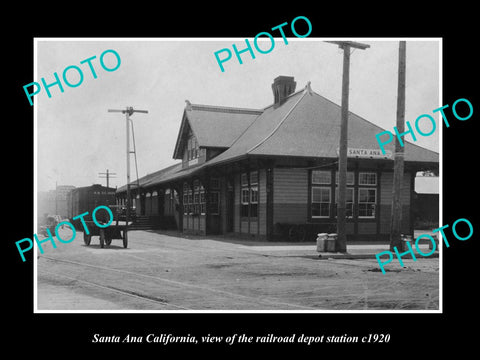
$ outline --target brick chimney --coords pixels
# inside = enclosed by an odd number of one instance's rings
[[[291,94],[295,92],[296,84],[294,77],[286,76],[279,76],[274,79],[272,86],[274,97],[274,107],[277,107],[283,104],[286,98]]]

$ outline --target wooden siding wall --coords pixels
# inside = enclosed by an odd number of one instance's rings
[[[240,175],[241,174],[238,174],[234,176],[234,231],[235,233],[239,233],[241,232],[240,227],[241,227],[240,222],[240,206],[241,202],[240,198],[241,194]]]
[[[273,223],[305,223],[307,220],[308,196],[308,171],[304,169],[282,168],[275,168],[273,171],[273,184],[274,188],[273,211],[274,216]]]
[[[359,221],[358,224],[358,234],[363,235],[376,234],[377,230],[377,224],[375,220],[371,220],[373,221],[363,222]],[[353,223],[350,223],[350,230],[347,225],[347,234],[354,234]]]
[[[258,228],[258,234],[263,236],[267,234],[267,221],[266,214],[267,210],[266,206],[267,202],[267,189],[266,185],[267,181],[266,176],[266,170],[262,168],[259,172],[259,190],[258,221],[259,230]]]

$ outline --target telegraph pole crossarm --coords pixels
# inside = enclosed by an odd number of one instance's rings
[[[99,177],[102,178],[106,178],[106,184],[107,190],[108,192],[109,184],[109,179],[113,177],[115,177],[116,173],[109,172],[109,168],[108,170],[107,168],[106,173],[98,173]]]
[[[337,236],[336,251],[344,253],[347,251],[346,240],[346,192],[347,170],[348,135],[348,121],[349,79],[350,57],[350,49],[353,48],[364,50],[370,47],[370,45],[351,41],[326,41],[326,42],[338,45],[343,51],[344,56],[343,61],[342,92],[341,117],[341,126],[340,130],[338,172],[339,176],[338,191],[337,214]]]
[[[129,143],[130,139],[129,128],[130,128],[129,123],[130,119],[128,118],[134,113],[141,113],[148,114],[148,110],[137,110],[132,107],[126,107],[126,109],[108,109],[108,112],[117,112],[122,113],[126,115],[126,157],[127,179],[127,186],[126,209],[126,223],[124,233],[124,237],[123,244],[126,249],[128,242],[128,224],[130,217],[130,153],[131,153],[130,149],[130,145]]]
[[[339,48],[344,49],[344,45],[345,47],[346,45],[350,47],[362,49],[362,50],[366,49],[370,47],[370,45],[357,42],[349,41],[325,41],[325,42],[334,44],[339,45]]]

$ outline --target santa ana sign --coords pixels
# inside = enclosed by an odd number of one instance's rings
[[[393,157],[391,151],[387,150],[386,150],[384,155],[382,152],[382,150],[378,149],[374,149],[354,148],[348,148],[347,155],[348,157],[361,158],[376,158],[381,159],[385,158],[389,158]],[[338,153],[338,148],[337,150],[337,155]]]

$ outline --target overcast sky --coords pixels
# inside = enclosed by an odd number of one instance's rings
[[[234,56],[224,64],[225,72],[221,72],[214,55],[215,51],[237,44],[239,49],[243,48],[244,38],[195,40],[169,39],[133,39],[129,40],[105,39],[72,40],[68,39],[37,39],[37,67],[34,81],[39,82],[43,76],[48,84],[54,81],[53,73],[57,72],[60,78],[66,66],[75,65],[83,69],[84,81],[75,89],[64,85],[64,94],[55,86],[50,88],[53,97],[48,98],[44,90],[34,97],[37,129],[37,191],[54,189],[56,182],[60,185],[88,186],[95,183],[106,183],[97,174],[108,170],[117,174],[110,181],[110,186],[120,186],[126,183],[126,159],[125,116],[120,113],[108,113],[107,109],[123,109],[128,106],[149,111],[149,114],[133,114],[139,177],[175,163],[172,157],[186,99],[192,103],[263,109],[274,101],[271,86],[274,78],[280,75],[295,76],[298,91],[310,81],[313,91],[341,105],[342,62],[343,54],[337,46],[315,39],[288,39],[289,43],[285,45],[282,38],[277,39],[274,49],[268,54],[255,53],[256,58],[252,59],[248,53],[241,55],[244,62],[241,66]],[[398,40],[353,39],[372,45],[368,50],[354,50],[351,57],[350,84],[350,111],[392,132],[396,119],[397,74],[398,68]],[[413,123],[420,114],[429,114],[441,105],[439,82],[440,64],[440,43],[435,39],[407,40],[406,120]],[[99,62],[100,54],[109,48],[114,50],[121,56],[121,66],[111,73],[103,70]],[[436,132],[428,137],[417,136],[417,145],[439,152],[439,125]],[[92,63],[98,77],[94,80],[87,65],[79,62],[96,55]],[[104,57],[108,66],[115,66],[115,58],[110,54]],[[131,166],[131,181],[136,179],[133,156]],[[74,71],[68,71],[70,82],[76,82]]]

